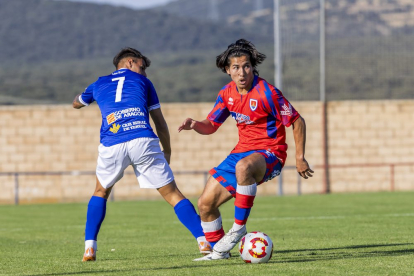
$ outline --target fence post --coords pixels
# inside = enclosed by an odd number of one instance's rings
[[[115,201],[114,200],[114,186],[111,190],[110,199],[111,202]]]
[[[280,24],[280,0],[274,0],[273,20],[274,22],[274,63],[275,69],[274,73],[275,73],[274,79],[276,85],[278,89],[283,90],[282,83],[282,57],[281,42],[280,29],[281,31]]]
[[[204,185],[206,185],[208,180],[209,174],[209,172],[205,172],[203,173],[204,175]]]
[[[15,179],[14,194],[15,192],[15,205],[18,205],[19,203],[19,184],[18,175],[19,177],[18,173],[14,173]]]
[[[281,171],[279,176],[278,177],[278,194],[279,196],[283,196],[283,171]]]

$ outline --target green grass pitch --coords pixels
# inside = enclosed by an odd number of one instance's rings
[[[109,202],[106,218],[99,233],[97,262],[81,263],[84,246],[83,240],[87,203],[42,205],[0,206],[0,275],[414,275],[414,192],[409,192],[315,195],[276,197],[258,197],[248,222],[248,231],[263,231],[273,239],[275,246],[272,260],[265,264],[244,264],[235,248],[231,259],[212,262],[192,262],[194,258],[200,257],[196,243],[190,234],[178,221],[172,208],[163,201]],[[233,223],[233,203],[229,202],[221,209],[226,232]]]

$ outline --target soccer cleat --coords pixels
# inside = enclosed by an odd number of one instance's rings
[[[206,255],[212,253],[212,249],[211,244],[207,241],[202,241],[198,242],[198,244],[200,253]]]
[[[221,253],[214,251],[213,252],[203,257],[192,260],[195,261],[210,261],[214,260],[229,259],[230,257],[231,256],[229,252]]]
[[[233,231],[233,229],[232,229],[222,238],[214,245],[213,250],[215,252],[219,253],[223,253],[230,252],[237,244],[242,238],[244,236],[247,234],[246,225],[243,225],[243,227],[237,231]]]
[[[96,261],[96,254],[95,250],[91,247],[92,248],[87,248],[85,252],[83,257],[82,262],[91,261]]]

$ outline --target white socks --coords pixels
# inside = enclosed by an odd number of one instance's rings
[[[215,220],[211,222],[205,222],[201,221],[201,225],[203,229],[204,233],[209,232],[214,232],[220,230],[222,227],[222,220],[221,216]]]
[[[85,243],[85,251],[89,248],[91,248],[92,247],[96,253],[97,249],[97,241],[93,240],[86,240]]]

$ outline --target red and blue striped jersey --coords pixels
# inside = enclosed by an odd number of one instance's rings
[[[239,134],[239,142],[231,153],[239,153],[254,150],[269,150],[275,153],[281,160],[284,165],[287,155],[286,153],[287,149],[285,127],[289,127],[300,115],[283,95],[281,91],[260,77],[255,75],[251,90],[247,94],[243,95],[239,94],[235,82],[231,82],[224,87],[219,93],[213,109],[206,118],[218,127],[230,116],[236,120]]]

